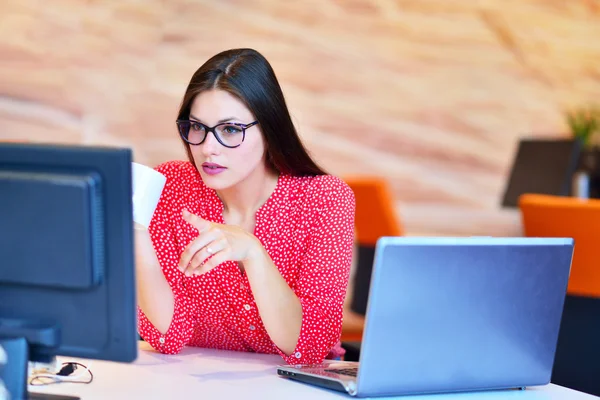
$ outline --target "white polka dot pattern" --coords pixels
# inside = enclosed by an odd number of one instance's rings
[[[354,221],[355,203],[353,192],[345,183],[333,176],[299,177],[281,175],[272,195],[256,214],[255,236],[260,240],[285,280],[299,298],[302,306],[303,316],[300,336],[295,350],[288,357],[273,343],[264,327],[257,309],[248,279],[239,269],[235,262],[226,262],[200,276],[186,277],[176,267],[184,248],[197,236],[197,231],[181,219],[183,207],[209,221],[223,223],[223,204],[214,191],[206,186],[191,163],[172,160],[155,168],[167,177],[167,182],[149,229],[162,270],[174,293],[175,301],[173,320],[165,335],[161,335],[139,308],[139,334],[158,351],[171,354],[178,353],[184,345],[232,350],[280,354],[288,364],[317,363],[333,355],[332,351],[341,337],[342,309],[348,283],[354,235]]]

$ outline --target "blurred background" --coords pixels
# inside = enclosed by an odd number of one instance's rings
[[[166,160],[186,158],[174,124],[181,97],[193,72],[212,55],[229,48],[252,47],[264,54],[274,67],[300,134],[314,156],[330,173],[340,176],[375,176],[385,178],[405,234],[420,235],[520,235],[519,210],[500,206],[520,138],[570,138],[573,134],[565,113],[569,110],[585,108],[600,101],[600,2],[596,0],[561,1],[557,0],[450,1],[444,0],[327,0],[292,2],[271,0],[71,1],[1,0],[0,13],[0,139],[133,147],[136,161],[153,166]]]
[[[178,107],[192,73],[210,57],[229,48],[252,47],[267,57],[278,76],[295,123],[309,150],[325,169],[348,182],[357,196],[357,243],[342,335],[347,360],[358,359],[376,239],[388,235],[434,235],[547,236],[574,237],[576,245],[552,382],[600,395],[600,318],[600,199],[600,169],[600,0],[307,0],[299,1],[255,0],[123,0],[119,1],[69,0],[0,0],[0,140],[132,147],[135,161],[152,166],[186,156],[175,126]]]

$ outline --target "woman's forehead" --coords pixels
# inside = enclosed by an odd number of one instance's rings
[[[240,120],[243,122],[253,118],[252,114],[242,101],[233,95],[225,91],[216,89],[214,90],[204,91],[197,95],[192,104],[190,115],[201,122],[207,124],[215,124],[221,121],[231,119]]]

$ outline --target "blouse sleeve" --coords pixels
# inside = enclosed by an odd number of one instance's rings
[[[280,349],[276,349],[288,364],[299,364],[320,363],[340,339],[342,324],[343,305],[346,294],[351,265],[354,234],[355,201],[353,191],[340,180],[331,176],[318,177],[317,185],[312,196],[312,216],[309,231],[308,247],[299,270],[298,280],[293,288],[300,301],[303,315],[300,335],[294,352],[287,357]]]
[[[164,335],[159,332],[146,316],[142,309],[138,306],[138,327],[141,337],[160,353],[177,354],[187,343],[191,339],[196,321],[194,307],[183,285],[183,273],[177,268],[180,255],[177,247],[174,227],[175,215],[181,208],[177,206],[178,193],[182,177],[176,163],[165,163],[155,169],[166,176],[167,180],[149,228],[150,234],[157,257],[164,275],[174,294],[174,308],[172,321],[167,331]]]

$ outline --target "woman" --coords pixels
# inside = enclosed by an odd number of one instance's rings
[[[348,282],[354,232],[354,197],[350,188],[337,178],[325,174],[307,154],[292,123],[280,86],[268,61],[251,48],[224,51],[213,57],[197,70],[187,88],[179,113],[177,125],[190,162],[168,162],[156,168],[168,178],[148,231],[136,231],[139,326],[140,335],[157,350],[166,353],[178,353],[184,345],[280,354],[287,363],[315,363],[336,355],[341,332],[342,309]]]

